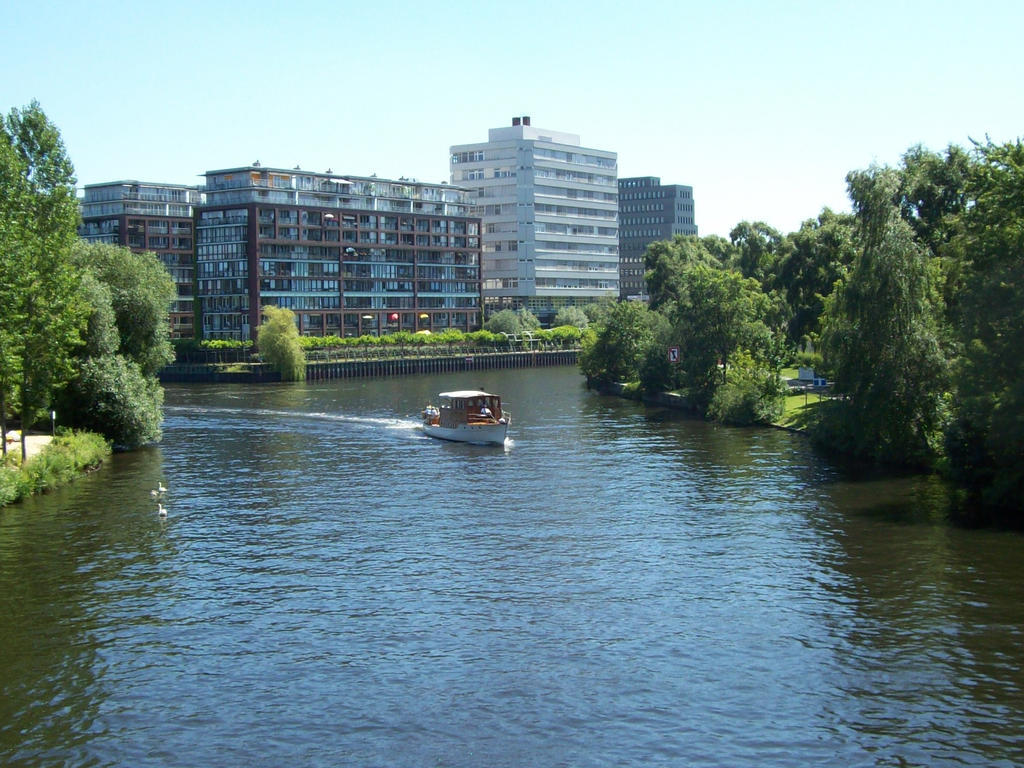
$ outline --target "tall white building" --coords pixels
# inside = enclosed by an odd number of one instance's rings
[[[489,129],[487,142],[452,146],[450,159],[451,183],[473,190],[477,198],[474,214],[482,219],[482,256],[483,298],[487,317],[501,309],[526,307],[547,325],[562,307],[587,304],[603,297],[615,297],[619,294],[617,153],[582,147],[579,135],[533,127],[529,117],[515,117],[509,127]]]

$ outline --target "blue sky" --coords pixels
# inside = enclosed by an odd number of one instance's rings
[[[894,164],[915,143],[936,150],[975,139],[1005,142],[1024,136],[1024,57],[1016,49],[1024,22],[1024,5],[1017,2],[773,2],[726,2],[559,0],[408,2],[401,0],[249,2],[32,2],[14,0],[3,14],[0,54],[0,111],[37,100],[61,131],[81,184],[123,179],[197,184],[203,171],[261,161],[264,165],[447,181],[449,146],[486,140],[488,128],[508,125],[514,115],[530,115],[534,125],[579,134],[584,145],[618,152],[620,176],[656,175],[665,183],[692,184],[700,233],[726,235],[739,220],[762,221],[788,233],[826,206],[848,211],[844,175],[873,163]]]

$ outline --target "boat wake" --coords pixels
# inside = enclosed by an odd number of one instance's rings
[[[220,407],[168,406],[164,408],[165,414],[185,417],[196,416],[211,416],[282,419],[299,421],[336,422],[377,429],[411,430],[418,426],[420,421],[410,418],[359,416],[324,412],[310,412],[256,408],[252,409],[242,408]]]

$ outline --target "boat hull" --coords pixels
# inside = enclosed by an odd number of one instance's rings
[[[492,423],[490,424],[468,424],[455,427],[445,427],[434,424],[423,424],[423,430],[429,436],[445,440],[478,444],[504,444],[508,428],[508,423]]]

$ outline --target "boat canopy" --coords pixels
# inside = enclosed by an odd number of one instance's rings
[[[496,395],[478,390],[466,390],[464,391],[455,391],[439,393],[438,397],[443,398],[458,398],[467,399],[477,397],[499,397]]]

